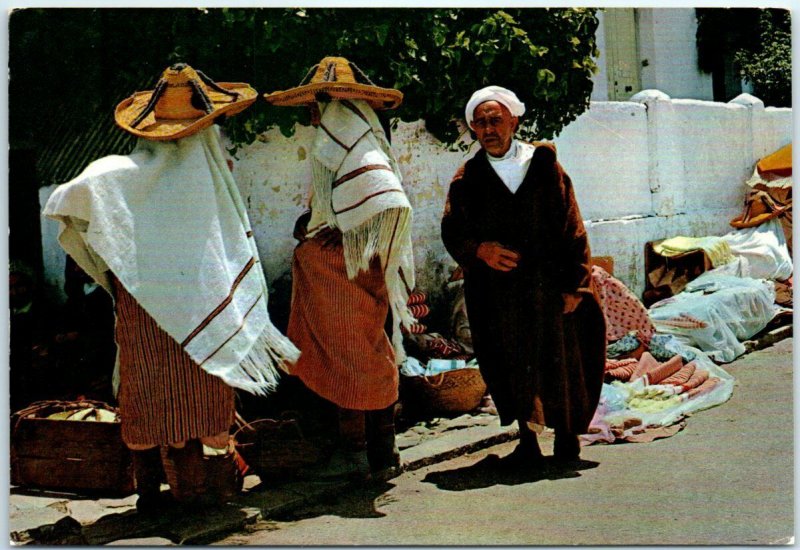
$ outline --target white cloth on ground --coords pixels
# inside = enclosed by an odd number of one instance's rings
[[[717,273],[713,270],[703,274],[688,284],[683,292],[652,305],[649,314],[659,333],[674,334],[676,338],[687,345],[699,348],[716,361],[729,362],[744,353],[745,349],[741,342],[753,336],[765,327],[776,314],[774,284],[767,280],[746,278]],[[700,321],[694,326],[682,322],[687,320]]]
[[[213,127],[181,140],[161,142],[140,140],[132,153],[126,156],[111,155],[92,162],[78,177],[54,190],[42,213],[60,222],[59,242],[84,270],[113,295],[108,269],[154,319],[205,371],[222,379],[229,385],[262,395],[277,384],[277,367],[285,369],[300,356],[295,346],[272,325],[267,310],[268,290],[245,207],[225,160],[218,129]]]
[[[774,218],[755,227],[739,229],[731,232],[722,237],[728,244],[733,255],[743,260],[739,274],[744,277],[759,278],[782,281],[789,279],[793,272],[793,264],[779,218]]]

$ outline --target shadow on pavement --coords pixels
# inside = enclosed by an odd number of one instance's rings
[[[348,487],[345,492],[329,496],[302,508],[282,513],[273,513],[270,519],[281,521],[296,521],[326,515],[331,515],[346,518],[376,518],[385,517],[384,513],[378,511],[377,506],[390,501],[391,497],[385,494],[396,485],[383,481],[374,481],[359,485]]]
[[[454,491],[460,491],[485,488],[497,485],[517,485],[537,482],[543,480],[554,480],[580,477],[580,471],[595,468],[599,466],[598,462],[579,460],[566,464],[558,464],[548,457],[539,465],[527,467],[520,467],[510,462],[507,457],[501,458],[497,455],[491,454],[481,460],[469,466],[451,470],[432,472],[426,475],[422,482],[433,483],[441,490]]]
[[[101,545],[121,538],[119,534],[124,533],[124,538],[159,537],[171,540],[177,544],[203,544],[219,538],[213,526],[224,525],[236,525],[242,521],[245,514],[231,505],[205,510],[198,510],[188,513],[179,509],[170,510],[156,517],[143,515],[132,510],[123,513],[106,516],[93,523],[83,527],[83,537],[88,545]]]

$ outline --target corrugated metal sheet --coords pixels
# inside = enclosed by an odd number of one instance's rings
[[[85,119],[77,116],[63,116],[58,118],[50,132],[50,140],[39,150],[36,163],[37,173],[40,186],[67,182],[76,176],[92,161],[111,154],[128,154],[134,147],[137,138],[115,126],[112,111],[104,109],[87,125]],[[135,89],[140,90],[147,89],[152,83],[152,77],[146,77]],[[121,100],[132,92],[130,88],[111,94]]]

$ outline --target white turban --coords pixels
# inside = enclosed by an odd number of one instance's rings
[[[465,112],[467,124],[471,126],[473,119],[473,114],[476,107],[482,103],[489,101],[496,101],[506,107],[513,116],[521,116],[525,111],[525,105],[517,97],[515,93],[505,88],[497,86],[488,86],[473,93],[466,106]]]

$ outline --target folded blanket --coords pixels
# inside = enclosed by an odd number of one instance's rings
[[[300,351],[272,325],[267,310],[267,287],[246,210],[224,158],[218,128],[214,127],[178,141],[160,142],[141,140],[129,156],[109,156],[95,161],[72,181],[57,188],[44,208],[44,215],[60,221],[59,240],[63,247],[89,275],[113,295],[108,270],[201,368],[230,385],[257,394],[264,394],[277,383],[276,366],[288,371],[288,364],[297,360]]]
[[[728,243],[720,237],[700,237],[696,238],[690,237],[678,236],[673,238],[667,239],[654,246],[654,251],[659,254],[666,257],[678,255],[692,250],[701,249],[705,251],[713,265],[716,267],[726,264],[734,260],[734,257],[731,252]]]

